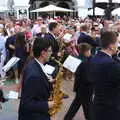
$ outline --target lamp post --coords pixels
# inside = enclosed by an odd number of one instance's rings
[[[93,20],[95,17],[95,6],[96,0],[93,0]]]
[[[8,0],[8,1],[7,5],[10,11],[10,13],[13,17],[14,11],[14,6],[13,8],[14,4],[14,0]]]
[[[109,20],[112,19],[112,14],[111,16],[112,8],[112,0],[109,0],[109,2],[105,11],[106,20],[107,19]]]

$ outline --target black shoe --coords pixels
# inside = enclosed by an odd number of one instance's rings
[[[5,98],[1,98],[0,101],[1,102],[3,103],[8,102],[9,99]]]
[[[69,95],[65,94],[63,95],[63,99],[65,99],[69,98]]]

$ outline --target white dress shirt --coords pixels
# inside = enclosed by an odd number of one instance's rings
[[[43,64],[38,60],[35,58],[35,60],[40,66],[47,77],[49,81],[49,82],[53,82],[56,81],[52,78],[53,77],[49,75],[45,72],[44,65],[45,64]]]

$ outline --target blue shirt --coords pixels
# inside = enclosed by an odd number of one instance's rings
[[[2,56],[6,57],[6,53],[5,42],[4,37],[0,36],[0,52],[1,56]]]

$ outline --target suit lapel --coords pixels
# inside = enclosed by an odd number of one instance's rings
[[[50,32],[49,34],[55,41],[56,39]]]
[[[34,60],[35,65],[38,67],[39,73],[42,79],[43,79],[43,83],[49,92],[49,85],[47,76],[46,76],[41,67],[38,63]]]

